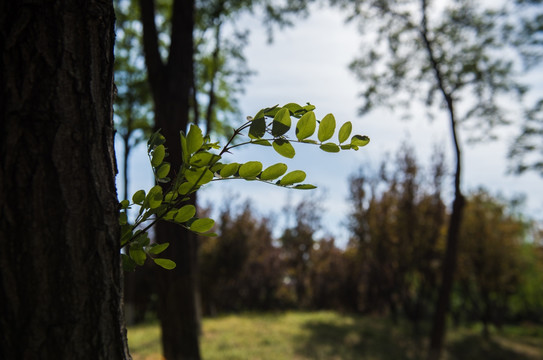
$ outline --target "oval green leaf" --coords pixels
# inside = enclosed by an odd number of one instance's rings
[[[214,226],[214,220],[209,218],[200,218],[202,219],[197,219],[190,225],[189,229],[194,232],[201,233],[207,232],[209,230]]]
[[[151,165],[156,168],[157,167],[163,162],[165,155],[165,149],[164,145],[159,145],[154,149],[152,154]]]
[[[370,142],[370,138],[368,136],[354,135],[351,139],[351,144],[357,146],[361,146],[361,147],[366,145]]]
[[[323,144],[319,147],[324,151],[334,153],[339,152],[340,150],[339,146],[333,143],[324,143],[326,144]]]
[[[328,114],[321,120],[318,132],[318,138],[320,142],[323,142],[330,139],[333,135],[335,130],[336,124],[334,116],[332,114]]]
[[[147,256],[145,252],[141,249],[137,248],[130,248],[129,251],[129,255],[132,260],[138,265],[140,265],[140,266],[144,264]]]
[[[263,137],[265,133],[266,127],[266,122],[264,117],[260,117],[253,120],[249,129],[249,137],[253,139],[259,139]]]
[[[158,244],[154,243],[148,250],[148,251],[150,254],[157,255],[159,254],[168,248],[169,244],[169,243]]]
[[[352,123],[348,121],[349,122],[344,123],[341,127],[338,134],[338,139],[340,144],[347,140],[349,137],[352,131]]]
[[[220,171],[220,176],[224,178],[226,178],[234,175],[237,173],[240,166],[240,164],[238,163],[229,163],[231,164],[226,164]]]
[[[273,180],[278,178],[284,174],[287,170],[288,168],[286,164],[282,163],[278,163],[273,165],[272,165],[264,170],[261,174],[260,177],[261,180]]]
[[[285,175],[279,182],[280,185],[290,185],[304,181],[306,177],[306,173],[303,171],[299,170],[295,170]]]
[[[190,158],[190,164],[197,167],[211,166],[215,164],[221,157],[218,155],[213,154],[208,152],[199,152],[195,154]]]
[[[199,185],[203,185],[209,183],[213,178],[213,174],[209,169],[204,167],[205,168],[194,168],[188,169],[185,173],[185,178],[191,183]]]
[[[167,259],[159,258],[152,259],[155,263],[156,264],[167,270],[171,270],[175,268],[176,267],[176,263],[171,260]]]
[[[159,185],[157,185],[150,189],[148,194],[147,195],[145,200],[147,204],[150,209],[154,209],[160,206],[163,200],[162,189]]]
[[[178,193],[181,195],[186,195],[195,191],[200,187],[198,185],[197,187],[194,183],[188,182],[184,182],[184,183],[180,185],[178,189]]]
[[[281,108],[274,117],[272,124],[272,134],[275,138],[283,135],[290,129],[291,125],[291,120],[289,110],[286,108]]]
[[[190,154],[194,153],[200,149],[202,147],[204,140],[202,133],[202,130],[197,126],[193,124],[191,124],[186,140],[187,142],[187,149],[189,153]]]
[[[174,221],[178,223],[184,223],[186,222],[195,216],[196,212],[196,210],[195,206],[191,205],[186,205],[181,208],[178,211],[175,217],[174,216]]]
[[[166,162],[163,162],[156,171],[156,174],[159,179],[163,179],[163,178],[167,177],[170,171],[170,164]]]
[[[261,162],[255,161],[249,161],[249,162],[242,164],[239,169],[239,176],[245,179],[252,179],[256,178],[257,175],[261,173],[263,166]]]
[[[314,134],[316,127],[316,118],[315,113],[311,111],[304,114],[300,119],[297,124],[296,129],[296,136],[300,141],[305,139],[309,137]]]
[[[280,139],[278,139],[274,141],[272,145],[275,151],[281,155],[288,158],[293,158],[295,155],[295,151],[293,146],[292,146],[288,140]]]
[[[311,184],[300,184],[295,186],[294,185],[294,189],[308,190],[317,188],[317,187]]]
[[[127,209],[129,207],[130,203],[129,201],[125,199],[126,200],[122,200],[120,203],[122,209]]]

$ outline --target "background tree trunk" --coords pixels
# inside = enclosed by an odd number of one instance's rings
[[[0,332],[1,336],[0,359],[129,359],[121,309],[121,279],[117,198],[114,181],[115,163],[113,144],[112,102],[114,14],[111,0],[61,0],[53,2],[29,2],[5,0],[0,2],[0,246]]]
[[[173,2],[171,26],[171,41],[168,58],[166,62],[161,58],[155,21],[155,9],[153,0],[140,0],[143,29],[143,40],[148,77],[155,106],[155,126],[166,137],[170,163],[173,173],[180,168],[182,155],[179,137],[179,131],[186,131],[189,118],[189,105],[190,93],[193,82],[193,40],[194,18],[194,0],[177,0]],[[187,360],[200,359],[199,344],[199,315],[197,297],[197,237],[175,224],[161,222],[156,225],[156,238],[159,243],[169,242],[170,246],[163,255],[177,262],[177,267],[170,271],[157,270],[159,300],[158,311],[161,324],[163,352],[166,359],[171,360],[183,359]]]

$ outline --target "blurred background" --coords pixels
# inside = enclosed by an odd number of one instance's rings
[[[318,120],[332,112],[339,124],[351,120],[354,133],[370,136],[371,143],[355,152],[325,153],[316,147],[298,146],[292,161],[262,147],[239,147],[226,157],[227,162],[261,161],[266,166],[279,162],[308,173],[306,181],[319,187],[315,190],[292,190],[241,180],[214,182],[198,192],[199,212],[215,219],[217,238],[199,238],[194,269],[197,281],[193,291],[196,301],[198,348],[172,355],[162,352],[167,339],[161,338],[156,283],[161,270],[141,269],[126,274],[125,299],[130,346],[134,358],[275,359],[543,359],[543,194],[541,190],[543,170],[543,2],[535,0],[494,2],[461,0],[435,1],[272,1],[196,1],[182,11],[180,1],[116,0],[117,27],[115,120],[119,199],[130,198],[134,192],[154,186],[145,142],[156,127],[157,104],[176,101],[185,91],[172,89],[173,96],[161,94],[155,63],[165,77],[169,68],[186,68],[183,82],[189,98],[184,121],[177,128],[196,123],[215,140],[224,143],[234,130],[262,108],[289,103],[313,103]],[[174,37],[182,27],[191,34],[192,44],[179,44]],[[180,51],[193,63],[176,62]],[[440,331],[439,317],[447,321]]]

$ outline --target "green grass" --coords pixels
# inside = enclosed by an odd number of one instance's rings
[[[408,325],[395,325],[387,319],[375,317],[364,317],[328,312],[286,312],[282,313],[249,313],[237,315],[228,315],[204,319],[201,346],[203,360],[279,360],[283,359],[296,360],[317,360],[321,359],[340,360],[361,359],[374,360],[414,360],[424,358],[424,343],[414,338]],[[499,334],[493,334],[489,340],[482,338],[477,328],[453,330],[449,333],[446,360],[543,360],[543,327],[537,326],[528,332],[523,331],[524,327],[509,327]],[[134,360],[161,360],[160,331],[157,323],[149,323],[128,328],[129,347]]]

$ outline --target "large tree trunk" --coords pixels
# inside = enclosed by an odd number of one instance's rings
[[[0,4],[0,279],[0,359],[129,359],[121,308],[121,279],[117,198],[114,181],[115,165],[113,146],[112,99],[114,16],[112,0],[92,0],[24,1],[2,0]]]
[[[162,130],[162,134],[166,137],[168,150],[172,171],[177,172],[181,164],[181,151],[179,132],[186,131],[189,117],[189,103],[191,87],[193,82],[193,54],[194,0],[177,0],[173,1],[171,40],[168,59],[165,64],[161,58],[155,21],[155,9],[153,0],[140,0],[144,37],[144,47],[147,70],[155,107],[155,127]],[[200,359],[198,338],[199,334],[199,317],[197,297],[197,239],[193,234],[174,224],[162,222],[156,225],[156,238],[159,243],[169,242],[170,246],[164,255],[177,263],[176,269],[170,271],[158,270],[159,316],[161,323],[163,351],[165,358],[169,360],[183,359],[187,360]]]

